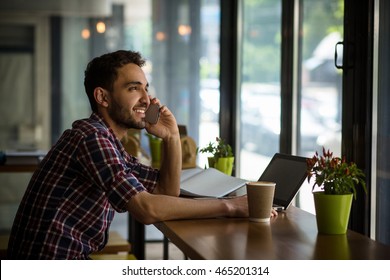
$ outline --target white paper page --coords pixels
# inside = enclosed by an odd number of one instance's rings
[[[229,176],[213,168],[209,168],[204,170],[196,175],[189,178],[181,183],[181,189],[183,195],[197,196],[214,197],[222,197],[236,190],[245,185],[246,180],[235,177]]]
[[[199,167],[194,167],[196,168],[184,169],[182,170],[181,175],[181,180],[179,181],[183,182],[189,178],[205,170]]]

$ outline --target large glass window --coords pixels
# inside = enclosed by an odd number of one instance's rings
[[[257,180],[275,152],[279,152],[281,111],[280,75],[281,67],[281,3],[277,1],[242,1],[243,20],[242,55],[240,114],[240,176],[247,179]],[[302,31],[299,35],[300,43],[294,48],[299,48],[300,59],[298,68],[301,72],[297,75],[289,74],[300,78],[296,82],[298,86],[298,127],[294,128],[298,132],[296,141],[297,146],[292,148],[298,155],[307,156],[312,156],[315,151],[321,152],[323,146],[333,151],[338,156],[341,152],[341,94],[342,72],[335,67],[334,60],[336,43],[342,41],[343,31],[343,1],[339,0],[325,1],[301,1],[303,9],[300,18]],[[299,207],[314,213],[314,207],[311,192],[311,188],[306,181],[297,197],[297,203]],[[342,60],[342,48],[339,48],[338,55],[340,65]]]
[[[297,150],[299,155],[310,157],[317,151],[322,154],[322,147],[329,149],[337,156],[341,156],[341,120],[342,72],[335,67],[335,54],[336,44],[342,41],[343,35],[343,5],[344,1],[340,0],[323,1],[319,0],[302,0],[303,7],[300,69],[299,114],[298,146]],[[311,192],[311,187],[305,181],[297,198],[297,204],[301,208],[314,213],[314,205]],[[342,65],[342,48],[338,48],[338,64]]]
[[[240,133],[239,137],[240,149],[240,165],[239,173],[240,177],[251,180],[257,180],[274,154],[279,151],[280,119],[280,110],[281,104],[280,100],[281,38],[281,1],[266,0],[264,1],[242,1],[242,10],[243,14],[241,56],[242,60],[240,96]]]
[[[153,22],[152,33],[153,43],[151,47],[152,81],[156,94],[174,113],[179,124],[186,125],[188,134],[194,139],[198,146],[202,147],[219,135],[219,56],[220,10],[219,1],[200,1],[196,0],[182,1],[153,1]],[[198,164],[203,167],[207,161],[206,155],[200,154],[198,158]]]

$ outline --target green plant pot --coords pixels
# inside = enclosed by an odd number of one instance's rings
[[[338,195],[325,194],[321,192],[313,192],[318,232],[322,234],[346,234],[349,219],[353,196],[352,194]]]
[[[154,137],[153,136],[148,134],[149,143],[150,147],[151,156],[152,160],[152,167],[156,168],[160,168],[162,155],[162,139]]]
[[[213,167],[214,169],[215,165],[215,158],[213,157],[208,157],[208,163],[209,167]]]
[[[217,162],[215,162],[214,167],[224,173],[230,176],[232,173],[234,161],[234,157],[228,157],[224,158],[218,158]]]

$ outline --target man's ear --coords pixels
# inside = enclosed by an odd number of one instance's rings
[[[108,91],[100,87],[96,87],[94,91],[94,97],[97,104],[103,107],[108,107]]]

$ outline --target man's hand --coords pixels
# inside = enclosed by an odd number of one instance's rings
[[[247,200],[247,195],[242,195],[244,196],[232,197],[233,198],[227,197],[229,198],[224,199],[228,207],[229,211],[229,216],[232,217],[248,217],[249,215],[248,205]],[[278,216],[278,212],[272,208],[271,207],[270,215],[271,219],[272,217],[276,217]]]
[[[161,106],[160,102],[157,98],[153,98],[152,100],[151,98],[151,104],[158,104],[160,107],[160,116],[159,121],[155,124],[151,124],[146,122],[145,128],[147,132],[160,138],[164,140],[171,139],[169,138],[175,137],[179,137],[179,131],[177,123],[175,118],[171,111],[164,105]]]

